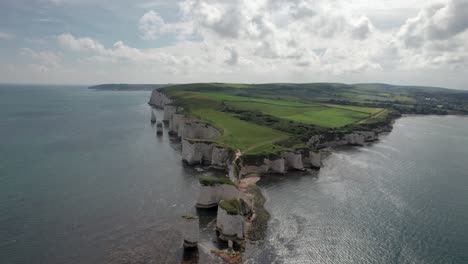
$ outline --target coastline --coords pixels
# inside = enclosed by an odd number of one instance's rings
[[[352,131],[346,134],[339,135],[321,135],[312,137],[309,141],[306,148],[296,149],[292,151],[283,151],[274,155],[248,157],[244,156],[237,150],[210,141],[211,138],[221,135],[220,131],[211,125],[201,121],[197,118],[182,114],[183,108],[173,105],[174,101],[163,93],[154,89],[148,104],[153,107],[164,110],[164,120],[168,125],[168,133],[180,139],[182,144],[182,160],[189,165],[201,164],[208,165],[213,169],[224,170],[229,178],[234,184],[243,198],[248,197],[252,215],[244,218],[246,228],[245,237],[240,244],[239,255],[243,251],[247,242],[252,242],[264,239],[270,215],[264,206],[266,199],[261,190],[256,184],[259,179],[269,174],[286,174],[291,171],[319,170],[329,152],[344,146],[365,146],[373,142],[378,141],[379,135],[391,132],[393,123],[397,117],[382,125],[374,127],[368,131]],[[226,260],[227,255],[215,250],[215,254]],[[236,263],[242,261],[237,253],[232,260]]]

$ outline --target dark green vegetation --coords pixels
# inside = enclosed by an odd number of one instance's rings
[[[231,199],[229,200],[223,200],[219,203],[219,207],[223,209],[230,215],[239,215],[241,211],[241,207],[240,203],[238,199]]]
[[[255,213],[255,217],[252,222],[251,227],[248,229],[247,236],[250,240],[255,241],[264,239],[266,234],[267,226],[270,215],[264,207],[266,200],[262,193],[260,189],[257,185],[253,184],[248,186],[247,192],[253,196],[254,205],[253,203],[253,209]]]
[[[214,177],[204,176],[206,177],[201,177],[199,180],[200,184],[204,186],[213,186],[219,184],[223,184],[234,185],[234,183],[230,180],[228,178]]]
[[[89,89],[100,90],[121,91],[151,91],[158,88],[166,87],[171,85],[173,84],[100,84],[102,85],[98,85],[89,87]]]
[[[357,130],[366,130],[385,125],[401,114],[468,114],[468,92],[439,88],[394,86],[382,84],[359,84],[351,85],[331,83],[299,84],[243,84],[202,83],[196,84],[176,85],[161,89],[182,106],[187,114],[196,116],[218,128],[223,132],[222,136],[212,141],[240,150],[247,154],[273,154],[283,150],[301,148],[312,135],[327,135],[332,136]]]

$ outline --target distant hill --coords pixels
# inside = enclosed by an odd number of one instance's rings
[[[120,91],[151,91],[155,89],[170,86],[174,84],[100,84],[102,85],[97,85],[89,87],[89,89],[99,90]]]

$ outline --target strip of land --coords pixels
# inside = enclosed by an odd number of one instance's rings
[[[468,92],[436,88],[396,86],[380,84],[364,84],[350,85],[330,83],[306,84],[245,84],[201,83],[195,84],[176,85],[161,89],[166,93],[183,109],[185,114],[196,117],[212,125],[222,131],[222,136],[210,140],[251,154],[260,153],[267,153],[302,147],[310,137],[318,134],[364,130],[389,122],[396,116],[407,113],[438,114],[467,113]]]

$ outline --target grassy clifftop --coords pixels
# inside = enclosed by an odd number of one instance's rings
[[[395,115],[401,113],[439,114],[456,113],[468,113],[468,92],[436,88],[393,86],[378,84],[362,84],[352,85],[328,83],[308,84],[256,84],[199,83],[170,86],[162,89],[179,104],[184,107],[186,113],[197,117],[221,130],[223,135],[212,140],[250,154],[263,153],[271,153],[303,146],[310,136],[330,132],[343,132],[367,128],[387,122]]]

